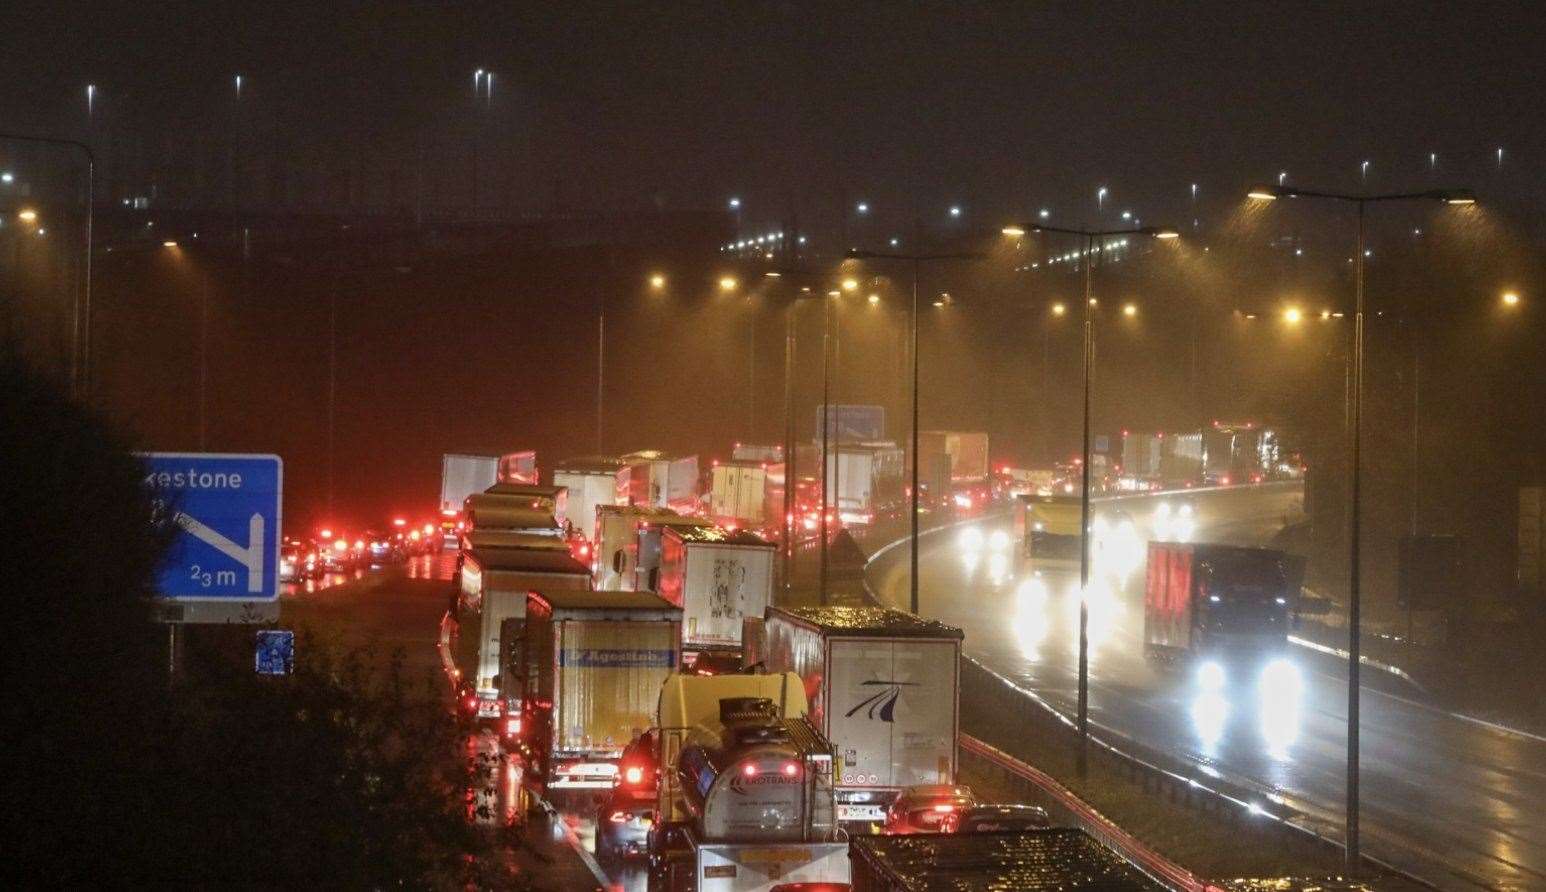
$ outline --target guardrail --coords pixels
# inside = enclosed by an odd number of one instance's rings
[[[960,739],[962,749],[1029,783],[1056,802],[1072,815],[1083,830],[1126,858],[1158,881],[1179,892],[1213,892],[1218,889],[1150,847],[1123,829],[1048,774],[972,736],[963,734]]]

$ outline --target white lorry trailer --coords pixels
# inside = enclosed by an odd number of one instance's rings
[[[605,456],[592,456],[566,460],[555,464],[552,485],[567,487],[566,518],[572,529],[576,530],[587,542],[594,543],[596,509],[598,505],[617,503],[616,483],[619,471],[624,465],[619,459]]]
[[[694,653],[705,648],[740,647],[744,616],[762,614],[771,602],[775,545],[747,531],[729,531],[719,527],[694,527],[666,526],[663,531],[657,591],[670,602],[683,607],[683,650]]]
[[[650,506],[620,505],[599,505],[596,510],[596,539],[592,565],[594,582],[598,590],[638,590],[636,571],[639,560],[641,527],[650,523],[669,522],[684,519],[674,511]]]
[[[527,593],[533,590],[590,589],[590,570],[565,551],[494,547],[464,551],[460,573],[459,636],[468,646],[475,635],[477,649],[458,648],[473,665],[460,667],[464,679],[472,685],[477,695],[477,713],[480,718],[498,719],[507,713],[517,695],[513,695],[520,667],[520,642],[523,636]]]
[[[959,729],[959,660],[963,634],[959,629],[884,607],[811,607],[807,608],[770,608],[765,615],[760,657],[769,673],[792,671],[799,675],[810,703],[811,721],[836,747],[835,783],[838,821],[850,824],[869,824],[883,821],[886,809],[904,787],[923,784],[954,784],[958,767],[957,736]]]
[[[483,492],[498,481],[499,457],[486,455],[460,454],[444,454],[442,462],[442,488],[440,500],[440,510],[443,515],[453,515],[461,510],[465,499],[470,495]]]
[[[622,460],[626,465],[626,473],[617,475],[618,501],[623,503],[671,508],[683,514],[695,514],[701,511],[698,462],[697,455],[672,456],[656,450],[646,450],[623,455]]]

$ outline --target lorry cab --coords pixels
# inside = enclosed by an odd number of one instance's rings
[[[1208,676],[1221,678],[1226,664],[1269,663],[1285,652],[1291,616],[1303,578],[1304,559],[1278,550],[1198,543],[1149,542],[1145,594],[1145,656],[1170,660],[1181,658],[1201,659],[1217,666]]]
[[[1016,496],[1016,508],[1014,514],[1014,534],[1021,544],[1025,558],[1043,561],[1079,561],[1082,499],[1079,495],[1027,493]]]

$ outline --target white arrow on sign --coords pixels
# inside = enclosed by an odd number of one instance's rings
[[[230,558],[242,564],[248,570],[248,592],[261,593],[263,589],[264,549],[264,521],[260,514],[252,514],[249,523],[249,544],[244,548],[191,516],[179,511],[174,518],[175,523]]]

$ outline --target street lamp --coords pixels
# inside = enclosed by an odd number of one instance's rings
[[[666,283],[665,275],[656,273],[650,276],[649,281],[651,288],[657,291],[663,289]]]
[[[978,252],[963,252],[928,254],[917,253],[909,254],[876,252],[852,249],[845,256],[857,260],[897,260],[910,262],[912,267],[911,298],[908,323],[911,389],[911,411],[910,552],[910,611],[917,616],[919,612],[919,473],[918,466],[919,444],[919,368],[917,342],[918,318],[918,287],[921,265],[926,262],[985,259],[986,255]]]
[[[1142,235],[1161,240],[1176,239],[1180,234],[1171,228],[1147,227],[1112,230],[1096,230],[1035,225],[1031,226],[1006,226],[1002,231],[1005,235],[1020,236],[1028,232],[1065,234],[1081,237],[1085,240],[1084,263],[1084,298],[1082,368],[1082,424],[1079,636],[1077,722],[1080,742],[1077,754],[1077,769],[1081,778],[1087,774],[1088,738],[1088,587],[1090,568],[1091,431],[1091,395],[1093,364],[1093,321],[1091,310],[1096,303],[1092,293],[1092,268],[1098,240],[1120,235]],[[1136,307],[1130,304],[1126,315],[1136,314]],[[1097,195],[1103,197],[1106,189],[1102,186]]]
[[[1361,521],[1360,499],[1361,481],[1361,429],[1364,347],[1364,271],[1367,254],[1365,246],[1365,208],[1369,203],[1422,200],[1437,201],[1452,205],[1470,205],[1477,201],[1470,189],[1442,189],[1419,192],[1369,195],[1353,195],[1308,190],[1281,186],[1253,186],[1247,196],[1259,201],[1304,197],[1349,203],[1357,207],[1354,261],[1355,301],[1351,368],[1350,425],[1351,504],[1349,543],[1348,702],[1345,863],[1351,872],[1360,867],[1359,844],[1359,783],[1360,637],[1361,603],[1360,571]],[[1369,162],[1364,160],[1363,171],[1366,175]]]
[[[1518,293],[1513,291],[1509,291],[1501,294],[1501,300],[1504,305],[1509,307],[1513,307],[1518,305],[1520,301],[1520,297]]]

